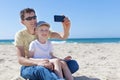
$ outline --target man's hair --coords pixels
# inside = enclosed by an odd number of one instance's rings
[[[20,11],[20,16],[21,20],[24,20],[25,15],[24,17],[25,13],[29,13],[34,12],[35,14],[35,10],[31,8],[26,8]]]

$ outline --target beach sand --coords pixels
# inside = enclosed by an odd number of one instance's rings
[[[54,49],[55,55],[61,58],[65,58],[64,57],[69,55],[72,56],[73,59],[77,60],[78,64],[79,64],[80,68],[77,72],[73,74],[74,80],[120,80],[120,43],[99,43],[95,44],[89,43],[78,43],[80,44],[74,43],[64,43],[62,44],[54,44]],[[0,80],[25,80],[20,77],[20,71],[19,73],[20,66],[17,61],[16,50],[14,46],[15,45],[0,45]]]

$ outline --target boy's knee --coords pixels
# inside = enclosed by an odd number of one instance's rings
[[[51,60],[52,62],[59,63],[60,61],[60,59],[55,58]]]
[[[61,63],[63,67],[67,66],[67,63],[65,61],[61,61]]]

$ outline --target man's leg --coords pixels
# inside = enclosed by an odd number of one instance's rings
[[[79,66],[77,62],[78,61],[72,60],[67,60],[66,62],[72,74],[76,72],[79,68]]]
[[[58,77],[55,75],[56,74],[51,71],[41,66],[22,66],[21,69],[21,76],[26,79],[33,80],[57,80]]]

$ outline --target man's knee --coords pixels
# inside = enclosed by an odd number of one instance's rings
[[[72,73],[76,72],[79,68],[79,66],[77,62],[78,61],[73,60],[70,60],[66,61],[66,62],[71,72]]]

